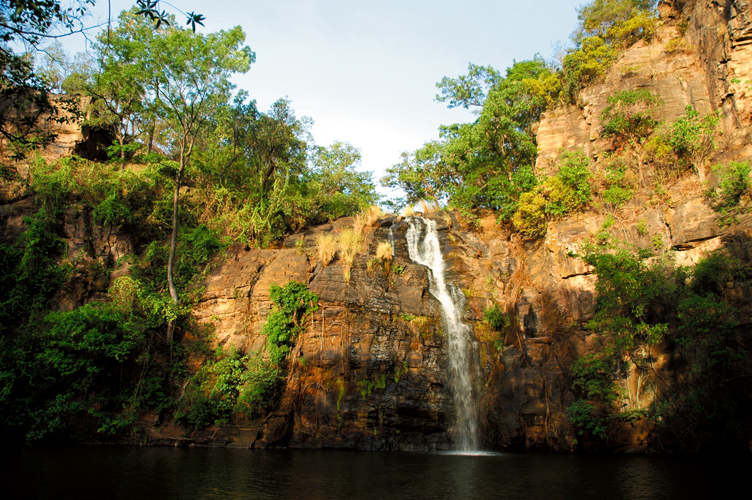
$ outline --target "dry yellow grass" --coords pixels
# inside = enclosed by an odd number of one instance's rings
[[[384,241],[386,242],[380,242],[377,247],[376,254],[377,259],[383,262],[387,262],[392,260],[392,255],[393,251],[391,243]]]
[[[414,215],[415,211],[413,207],[414,206],[406,206],[403,210],[402,215],[405,217],[409,217],[413,215]]]
[[[340,232],[338,240],[338,249],[345,265],[351,266],[355,256],[359,252],[363,239],[361,235],[354,230],[348,227],[346,227]]]
[[[336,253],[338,244],[336,235],[329,233],[321,234],[316,237],[316,241],[318,257],[322,262],[323,266],[327,266],[331,261]]]
[[[373,226],[373,225],[383,213],[379,206],[374,205],[355,216],[355,232],[362,234],[366,228]]]
[[[342,261],[344,269],[344,275],[347,282],[349,282],[350,276],[350,272],[355,256],[359,253],[363,240],[362,235],[347,226],[340,232],[338,240],[338,246],[340,257]]]
[[[440,206],[438,202],[434,201],[420,200],[419,205],[420,209],[423,214],[429,214],[437,212],[441,210]]]

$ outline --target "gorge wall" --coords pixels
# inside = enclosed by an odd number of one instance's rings
[[[280,249],[253,249],[237,244],[216,260],[193,314],[196,330],[180,332],[185,338],[208,332],[217,344],[246,352],[264,349],[263,325],[271,308],[270,285],[295,281],[306,283],[319,297],[319,306],[294,344],[279,408],[260,423],[190,431],[168,423],[156,426],[157,415],[143,415],[139,423],[149,443],[264,448],[350,448],[368,450],[443,450],[452,449],[454,410],[447,382],[446,345],[439,302],[430,294],[427,271],[410,260],[405,242],[406,220],[400,216],[384,216],[367,229],[363,249],[355,259],[348,281],[340,259],[324,266],[316,254],[316,237],[355,224],[349,217],[287,237]],[[472,328],[477,349],[483,446],[491,449],[575,451],[582,444],[565,411],[575,400],[569,367],[574,359],[596,348],[595,333],[585,328],[597,305],[593,270],[574,256],[600,229],[610,211],[597,207],[551,223],[545,237],[534,239],[498,226],[495,213],[479,210],[473,220],[448,211],[422,214],[437,222],[451,283],[461,288],[467,297],[465,320]],[[612,93],[629,88],[646,88],[665,101],[656,111],[656,119],[674,120],[691,104],[703,115],[719,109],[724,115],[722,138],[711,162],[752,158],[752,2],[744,0],[675,1],[659,6],[665,23],[652,43],[639,42],[622,55],[602,83],[583,90],[579,104],[546,112],[538,127],[537,173],[555,174],[555,162],[562,150],[583,151],[596,161],[612,146],[602,138],[601,113]],[[651,178],[616,215],[612,230],[619,238],[638,247],[675,252],[678,264],[689,265],[724,246],[746,262],[752,262],[752,214],[740,214],[734,224],[724,226],[704,195],[705,185],[692,175],[665,183],[657,194]],[[133,236],[120,233],[92,234],[78,212],[66,213],[64,227],[70,258],[84,257],[87,240],[114,261],[134,249]],[[611,450],[647,451],[654,442],[654,428],[643,419],[623,426],[607,440]],[[109,285],[101,277],[81,275],[60,297],[60,308],[68,309],[92,300]],[[22,217],[35,209],[31,200],[13,201],[9,194],[0,211],[0,236],[8,241],[19,234]],[[752,324],[752,282],[729,282],[724,293],[741,311],[741,325]],[[499,334],[484,321],[484,311],[497,304],[513,321]],[[640,395],[636,372],[623,381],[624,389],[638,394],[638,404],[646,407],[652,400],[649,388]],[[678,20],[690,18],[684,49],[667,51],[670,42],[678,38]],[[376,260],[376,247],[383,241],[393,241],[394,258],[387,266]],[[665,346],[655,346],[656,368],[673,377]],[[189,363],[195,371],[202,363],[198,356]],[[122,268],[110,277],[110,281],[128,271]]]

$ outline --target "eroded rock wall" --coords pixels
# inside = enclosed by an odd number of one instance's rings
[[[364,449],[443,449],[451,446],[453,414],[447,384],[446,362],[438,304],[429,293],[425,270],[409,262],[404,241],[404,221],[384,218],[370,234],[367,251],[358,256],[348,283],[338,262],[323,268],[313,252],[315,234],[336,229],[328,226],[290,237],[274,259],[287,261],[321,298],[321,307],[297,344],[282,407],[258,434],[258,446],[345,447]],[[468,300],[465,320],[473,326],[482,376],[478,383],[481,394],[484,446],[501,449],[575,450],[578,438],[565,413],[575,399],[568,367],[574,359],[597,348],[595,335],[585,327],[596,306],[595,277],[582,261],[574,256],[600,229],[610,211],[598,208],[552,223],[545,238],[529,239],[500,228],[493,213],[478,213],[478,224],[469,224],[453,214],[435,214],[451,273],[448,280],[463,289]],[[675,121],[690,104],[703,115],[720,109],[726,117],[714,160],[748,159],[752,103],[748,97],[752,40],[747,0],[700,2],[662,2],[661,14],[665,22],[652,43],[640,42],[624,52],[602,83],[584,90],[578,105],[546,112],[538,127],[538,173],[554,174],[561,150],[582,151],[597,161],[612,147],[602,136],[601,116],[609,95],[625,89],[644,88],[658,95],[664,103],[654,113],[658,120]],[[752,217],[742,214],[733,225],[723,225],[704,196],[705,186],[696,177],[660,180],[660,190],[646,186],[614,216],[613,234],[635,246],[673,252],[679,265],[692,265],[717,248],[726,247],[749,262]],[[269,304],[262,291],[240,299],[232,298],[250,288],[246,285],[222,292],[229,311],[250,311],[243,321],[262,325]],[[652,438],[647,424],[636,422],[609,437],[611,449],[644,451]],[[229,316],[219,318],[218,341],[253,348],[263,347],[259,326],[242,327],[224,324]],[[392,225],[396,243],[394,265],[405,267],[403,272],[386,271],[374,262],[376,242],[389,240],[388,227]],[[747,283],[728,283],[726,294],[742,311],[742,324],[750,323],[750,288]],[[650,404],[651,390],[632,372],[622,383],[637,407]],[[513,321],[501,336],[483,321],[484,310],[498,304]],[[257,279],[283,283],[290,276],[255,263]],[[668,355],[662,345],[655,348],[656,369],[667,369]],[[260,261],[262,252],[245,250],[228,259]],[[197,315],[208,319],[209,302],[220,298],[211,288]],[[678,26],[683,18],[690,19],[684,44]],[[292,250],[302,236],[303,250]]]

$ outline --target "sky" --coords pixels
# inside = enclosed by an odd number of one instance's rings
[[[327,146],[336,141],[347,142],[361,150],[363,170],[373,171],[376,182],[388,167],[399,162],[401,152],[414,150],[437,137],[439,125],[473,121],[474,115],[463,109],[448,109],[445,104],[435,102],[436,84],[443,76],[456,77],[466,73],[469,62],[502,70],[518,61],[530,59],[537,53],[547,59],[552,57],[556,43],[566,43],[577,22],[576,8],[587,0],[502,0],[490,1],[468,0],[215,0],[211,1],[173,0],[168,4],[162,0],[162,8],[184,20],[179,11],[202,13],[206,18],[202,32],[207,33],[240,25],[246,34],[246,43],[256,54],[256,60],[248,73],[233,77],[237,87],[248,91],[260,110],[266,110],[279,98],[288,97],[298,117],[306,116],[313,119],[312,133],[317,145]],[[98,0],[91,13],[90,24],[107,23],[108,1]],[[70,37],[64,41],[67,51],[73,53],[85,50],[87,42],[81,37]],[[116,19],[119,12],[135,4],[135,0],[111,0],[112,20]]]

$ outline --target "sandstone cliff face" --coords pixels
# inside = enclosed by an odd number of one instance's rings
[[[319,307],[291,352],[288,376],[279,409],[259,424],[186,433],[183,429],[167,426],[152,428],[147,417],[142,421],[152,442],[246,447],[347,448],[374,450],[444,450],[452,447],[455,414],[448,386],[446,342],[439,303],[430,293],[426,269],[410,261],[405,240],[406,223],[402,218],[386,217],[373,224],[348,280],[338,259],[324,267],[315,254],[315,236],[353,225],[353,219],[343,219],[288,237],[282,249],[261,250],[235,246],[217,260],[193,314],[197,326],[212,333],[215,343],[247,351],[264,351],[262,329],[271,307],[268,287],[293,280],[305,283],[320,297]],[[578,447],[577,436],[565,413],[575,398],[568,369],[573,360],[596,347],[593,334],[584,327],[596,308],[595,278],[583,261],[573,257],[602,225],[608,212],[593,210],[552,223],[545,238],[528,239],[499,227],[492,212],[480,212],[474,225],[450,213],[425,215],[436,220],[449,271],[448,281],[462,289],[467,298],[464,320],[472,327],[479,366],[483,444],[488,448],[572,451]],[[752,2],[746,0],[678,1],[662,3],[661,12],[666,19],[692,19],[686,35],[691,46],[669,55],[667,45],[679,34],[674,26],[663,27],[652,44],[639,43],[624,53],[602,83],[582,91],[581,104],[546,112],[538,128],[538,173],[552,173],[561,150],[581,151],[598,160],[611,145],[602,139],[601,114],[611,93],[630,88],[646,88],[663,98],[655,117],[665,120],[677,119],[690,104],[703,114],[720,108],[726,116],[718,160],[750,159],[752,139],[748,135],[752,117]],[[693,177],[666,183],[660,195],[643,189],[616,216],[615,230],[623,240],[640,247],[675,250],[678,264],[689,265],[723,245],[748,262],[752,262],[752,214],[739,215],[737,224],[723,227],[703,196],[703,185]],[[87,214],[66,213],[64,224],[71,260],[87,258],[86,247],[114,261],[136,248],[131,237],[117,232],[101,234],[87,222]],[[4,198],[0,207],[0,239],[11,240],[22,231],[21,218],[37,210],[31,199]],[[69,309],[93,299],[107,287],[96,276],[81,276],[61,295],[60,308]],[[644,450],[650,439],[648,425],[637,422],[610,438],[611,449]],[[726,295],[742,310],[742,324],[752,324],[752,288],[749,283],[727,283]],[[513,320],[502,336],[483,321],[484,310],[496,304]],[[382,241],[394,241],[395,255],[389,267],[375,261],[376,246]],[[639,382],[635,372],[623,382],[625,390],[638,394]],[[667,355],[658,346],[654,353],[660,368],[667,367]],[[646,407],[650,402],[645,394],[635,403]]]
[[[327,226],[288,238],[285,249],[276,251],[234,250],[208,281],[207,295],[195,312],[200,321],[215,324],[217,341],[248,349],[262,348],[260,327],[269,308],[268,285],[294,279],[305,282],[320,296],[321,307],[297,343],[281,409],[261,429],[252,429],[256,446],[345,447],[364,449],[444,449],[451,446],[454,410],[451,406],[439,304],[430,294],[425,270],[409,262],[404,239],[405,222],[395,218],[381,220],[370,235],[368,250],[357,258],[349,284],[337,262],[323,268],[312,252],[314,234],[335,229]],[[595,278],[581,260],[572,257],[604,224],[606,210],[578,214],[550,225],[546,238],[529,240],[499,228],[492,213],[479,213],[479,224],[468,225],[453,214],[431,215],[438,221],[451,281],[467,295],[466,320],[473,328],[482,377],[477,383],[481,394],[484,446],[500,449],[574,450],[579,444],[564,410],[574,401],[568,367],[573,360],[596,347],[593,334],[584,327],[595,310]],[[580,104],[545,113],[538,130],[538,173],[552,173],[561,150],[582,151],[596,160],[611,147],[602,137],[601,115],[610,94],[630,88],[644,88],[659,95],[664,103],[654,114],[660,120],[676,120],[690,104],[702,114],[721,109],[726,117],[716,160],[749,159],[748,127],[752,118],[752,101],[748,97],[752,68],[752,32],[749,1],[663,2],[660,11],[666,20],[692,19],[686,35],[689,44],[670,51],[670,44],[680,33],[668,22],[651,44],[638,43],[623,54],[602,83],[582,91]],[[674,250],[679,265],[690,265],[724,245],[745,261],[751,258],[752,217],[743,214],[735,225],[723,227],[703,196],[703,185],[693,177],[664,184],[661,196],[644,189],[618,214],[614,231],[625,241],[641,247]],[[648,425],[637,421],[609,438],[612,449],[645,450],[650,438]],[[405,267],[401,274],[366,265],[374,258],[376,242],[389,240],[388,227],[392,227],[396,248],[394,264]],[[503,337],[483,323],[483,311],[496,303],[514,319]],[[727,295],[743,310],[742,324],[749,323],[750,287],[745,283],[728,283]],[[635,372],[622,383],[639,407],[651,403]],[[668,356],[659,347],[654,351],[658,369],[668,370]],[[292,248],[303,237],[302,253]],[[234,274],[248,268],[243,278]]]

